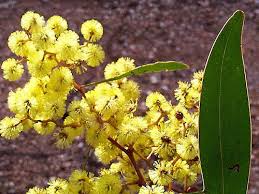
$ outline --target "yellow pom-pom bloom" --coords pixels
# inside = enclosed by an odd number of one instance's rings
[[[188,121],[190,121],[190,118],[191,116],[187,109],[181,104],[179,103],[177,106],[173,107],[173,108],[169,114],[171,120],[176,123],[182,123]]]
[[[36,132],[37,132],[42,135],[47,135],[53,132],[56,126],[55,123],[51,122],[38,122],[33,125],[33,126]]]
[[[54,43],[56,40],[54,31],[48,28],[44,27],[39,32],[32,34],[32,40],[35,45],[37,49],[45,50],[46,51],[50,48],[54,46]]]
[[[63,67],[53,70],[50,76],[50,80],[48,85],[47,88],[55,92],[60,93],[67,94],[72,87],[73,85],[73,76],[71,72],[68,68],[64,67]]]
[[[142,130],[145,130],[147,127],[147,123],[145,119],[141,117],[132,117],[134,118],[129,117],[125,117],[125,118],[122,123],[119,127],[120,131],[120,133],[118,137],[119,142],[120,142],[123,144],[133,144],[139,136]]]
[[[195,173],[200,174],[201,174],[201,166],[199,161],[196,162],[190,166],[190,170]]]
[[[173,174],[173,178],[177,180],[184,180],[184,179],[186,175],[189,171],[189,166],[185,160],[180,159],[179,158],[173,167],[172,170]]]
[[[68,193],[68,183],[67,181],[63,179],[58,178],[53,180],[52,180],[47,184],[49,185],[47,189],[46,190],[48,194],[63,194]]]
[[[81,123],[80,122],[80,118],[74,118],[70,116],[67,116],[64,121],[64,125],[66,126],[67,124],[67,127],[63,128],[69,131],[72,138],[74,138],[81,135],[83,133],[84,129]]]
[[[90,193],[93,186],[93,174],[89,173],[88,173],[85,171],[79,170],[74,170],[69,178],[69,186],[74,192],[75,193]]]
[[[0,121],[0,135],[5,138],[8,139],[13,139],[19,136],[20,132],[23,131],[23,126],[20,119],[16,118],[5,117],[4,119]]]
[[[26,49],[28,54],[29,52],[29,55],[27,57],[28,62],[31,63],[35,64],[40,63],[41,63],[42,59],[43,61],[44,56],[44,52],[45,51],[41,50],[36,49],[36,48],[33,42],[31,41],[30,41],[26,43]]]
[[[27,84],[25,85],[24,89],[23,89],[26,94],[37,99],[37,101],[42,101],[44,100],[43,95],[47,93],[46,88],[46,86],[49,80],[49,77],[47,76],[40,78],[31,77],[31,78]]]
[[[58,148],[64,149],[70,146],[72,143],[74,139],[74,138],[71,133],[71,132],[68,128],[64,128],[63,130],[59,132],[54,134],[54,136],[56,139],[56,143],[55,143]]]
[[[8,45],[11,51],[17,55],[18,56],[26,56],[27,52],[26,52],[27,50],[25,44],[26,46],[26,43],[29,39],[28,35],[23,31],[18,31],[11,33],[11,34],[8,39]]]
[[[177,153],[184,159],[187,160],[191,160],[198,156],[198,140],[195,136],[191,135],[179,140],[179,142],[176,146]]]
[[[154,93],[149,94],[146,99],[146,106],[151,110],[161,111],[168,112],[170,111],[172,107],[171,105],[161,93],[157,92],[152,92]]]
[[[92,67],[96,67],[100,65],[104,60],[105,54],[101,46],[97,44],[93,44],[89,43],[81,49],[82,53],[82,60],[86,61],[87,65]]]
[[[39,78],[49,75],[52,71],[52,70],[57,64],[56,59],[55,61],[51,55],[45,55],[44,59],[40,60],[38,63],[34,63],[28,62],[27,64],[29,72],[31,75],[31,76]]]
[[[51,118],[56,119],[60,118],[64,115],[65,111],[65,102],[63,98],[57,93],[49,93],[45,96],[44,97],[44,101],[45,99],[44,105],[45,117],[51,119]]]
[[[191,81],[192,87],[193,87],[199,91],[197,92],[201,92],[202,87],[202,83],[203,75],[204,75],[203,71],[197,71],[199,72],[195,72],[193,75],[193,79]]]
[[[178,85],[179,85],[177,89],[175,91],[175,97],[179,102],[184,104],[185,102],[185,97],[188,93],[188,89],[192,86],[189,83],[180,81],[179,80]]]
[[[41,104],[39,104],[37,99],[28,93],[28,92],[29,91],[24,89],[22,92],[22,96],[19,96],[21,97],[17,99],[17,105],[18,113],[25,116],[26,115],[28,114],[33,117],[36,115],[39,109]]]
[[[196,173],[191,171],[189,166],[185,160],[183,160],[179,159],[175,164],[172,170],[174,179],[176,179],[178,183],[185,184],[187,186],[189,186],[195,183],[197,179],[197,175]]]
[[[91,19],[84,22],[81,27],[81,32],[84,37],[87,41],[94,42],[100,40],[103,34],[103,28],[100,22],[96,21],[98,20]]]
[[[18,62],[18,61],[13,58],[10,58],[8,59],[3,62],[1,67],[3,71],[3,74],[4,78],[10,81],[15,81],[21,78],[22,75],[24,71],[23,66],[23,65]]]
[[[40,14],[30,11],[27,12],[22,16],[21,21],[21,27],[25,30],[29,31],[30,33],[34,33],[40,31],[43,26],[45,22],[44,19],[44,17],[39,15]]]
[[[107,141],[107,139],[108,135],[102,131],[100,124],[95,120],[93,119],[92,121],[88,121],[89,125],[90,125],[88,129],[86,131],[86,136],[87,144],[88,142],[91,146],[96,147],[101,144]]]
[[[60,61],[65,61],[69,62],[77,60],[80,52],[79,51],[79,38],[78,34],[70,30],[69,31],[65,31],[62,33],[60,35],[56,42],[55,47],[55,51],[57,55],[57,59]]]
[[[98,96],[98,99],[96,99],[95,106],[96,111],[98,111],[104,120],[108,120],[113,115],[122,108],[125,102],[125,98],[122,93],[118,88],[114,87],[110,87],[110,85],[108,84],[100,84],[100,85],[96,87],[96,96]]]
[[[102,144],[97,147],[96,146],[95,153],[95,154],[100,161],[105,164],[108,164],[119,155],[120,152],[119,151],[115,146],[110,143],[105,143],[107,144]]]
[[[164,194],[165,192],[164,188],[163,186],[151,185],[153,186],[146,185],[148,186],[142,186],[139,191],[139,194]]]
[[[9,92],[8,101],[8,108],[14,113],[18,113],[17,101],[23,93],[21,89],[22,88],[18,88],[15,92],[11,91]]]
[[[172,182],[172,177],[173,179],[171,172],[172,167],[171,162],[166,161],[162,161],[159,163],[155,163],[155,170],[150,170],[149,172],[149,176],[153,183],[160,185],[166,186],[167,185],[171,182]]]
[[[173,130],[168,130],[168,128],[164,127],[160,130],[158,128],[154,128],[151,130],[150,131],[150,136],[155,146],[154,153],[158,154],[161,157],[167,159],[167,158],[171,158],[175,153],[176,145],[175,146],[175,141],[172,134],[173,134]]]
[[[119,65],[122,72],[127,72],[135,68],[135,66],[134,59],[133,59],[126,57],[122,57],[118,59],[116,63],[117,63],[118,67]]]
[[[135,68],[134,60],[129,58],[122,57],[118,59],[116,63],[113,62],[109,64],[105,67],[105,71],[104,74],[106,79],[112,78],[118,76],[131,70]]]
[[[47,194],[47,191],[44,189],[36,187],[29,189],[27,193],[26,191],[26,194]]]
[[[139,98],[140,94],[140,92],[139,87],[137,83],[131,80],[127,80],[129,81],[123,82],[120,86],[120,88],[122,92],[126,99],[127,100],[137,100]]]
[[[57,37],[68,28],[68,25],[66,20],[60,16],[55,15],[51,17],[47,20],[47,24],[46,26],[50,29],[54,31],[56,36]]]
[[[73,101],[69,104],[68,109],[69,116],[72,116],[70,117],[80,119],[84,120],[87,117],[90,110],[88,104],[86,103],[84,103],[84,101],[75,100]]]
[[[98,178],[94,183],[94,185],[93,190],[95,194],[119,194],[122,188],[121,182],[119,176],[117,175],[108,174],[104,174],[104,175]]]

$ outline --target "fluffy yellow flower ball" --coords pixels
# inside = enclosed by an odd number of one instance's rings
[[[97,44],[93,44],[89,43],[81,49],[82,53],[82,60],[86,61],[87,65],[91,67],[96,67],[100,65],[104,60],[105,54],[101,46]]]
[[[45,24],[44,17],[39,15],[40,14],[30,11],[27,12],[22,16],[21,21],[21,27],[25,30],[30,31],[28,32],[32,33],[40,31],[44,24]]]
[[[103,28],[100,22],[96,21],[98,20],[91,19],[84,22],[81,27],[81,32],[84,37],[87,41],[94,42],[99,41],[101,38],[103,34]]]
[[[10,81],[14,81],[20,79],[24,71],[23,67],[24,66],[20,64],[17,60],[13,58],[10,58],[8,59],[3,62],[1,67],[3,71],[4,77],[6,79]]]
[[[47,21],[47,26],[48,28],[53,30],[54,31],[56,36],[58,36],[68,28],[68,25],[66,20],[60,16],[55,15],[55,16],[50,17]]]
[[[8,39],[8,45],[11,51],[18,56],[26,56],[27,53],[26,44],[29,40],[29,38],[27,34],[23,31],[18,31],[11,33],[11,34]]]

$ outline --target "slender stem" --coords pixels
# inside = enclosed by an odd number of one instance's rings
[[[19,121],[19,122],[14,125],[13,126],[13,127],[17,127],[18,125],[22,123],[28,119],[27,117],[24,118]]]
[[[169,183],[168,187],[168,191],[172,191],[173,190],[173,186],[172,183]]]
[[[108,140],[114,145],[124,152],[129,158],[139,178],[138,183],[136,183],[140,186],[142,186],[146,184],[146,182],[143,175],[142,174],[139,167],[138,166],[134,157],[134,150],[133,152],[134,148],[131,146],[130,145],[128,149],[126,149],[115,140],[113,138],[109,137],[108,136]]]
[[[56,121],[52,119],[42,120],[38,120],[31,118],[28,114],[28,118],[26,119],[32,120],[30,121],[37,122],[46,123],[51,122],[55,123],[55,125],[62,128],[68,127],[77,128],[75,127],[79,127],[82,126],[78,123],[73,123],[65,125],[61,124],[60,124]]]
[[[128,150],[126,149],[117,142],[117,141],[110,137],[108,137],[108,139],[111,143],[117,147],[125,153],[127,154]]]
[[[184,192],[187,192],[188,187],[187,184],[187,176],[185,176],[184,183]]]
[[[129,150],[128,154],[127,154],[132,163],[133,166],[139,178],[138,183],[139,186],[142,186],[146,184],[146,182],[143,175],[142,174],[138,166],[134,157],[133,150],[129,149],[131,148],[129,147],[128,151]]]
[[[74,83],[73,83],[76,90],[85,98],[86,98],[85,94],[85,90],[84,90],[83,86],[74,81]]]
[[[174,166],[176,163],[180,158],[180,156],[178,154],[175,159],[171,161],[172,166]]]
[[[26,61],[26,58],[22,57],[18,62],[18,63],[22,63]]]
[[[159,118],[154,122],[148,125],[148,127],[154,126],[157,125],[164,116],[164,114],[165,113],[161,112]]]

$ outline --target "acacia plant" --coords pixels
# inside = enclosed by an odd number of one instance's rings
[[[8,40],[8,47],[18,58],[9,58],[3,62],[2,66],[4,78],[10,81],[18,80],[23,74],[25,64],[30,75],[28,82],[23,87],[9,93],[8,102],[9,109],[14,113],[14,117],[5,117],[0,123],[0,135],[7,139],[13,139],[18,137],[20,133],[33,129],[40,135],[53,135],[56,140],[56,146],[63,149],[68,148],[76,137],[81,136],[85,138],[86,143],[94,149],[97,157],[102,163],[106,164],[106,168],[100,169],[98,176],[81,169],[74,170],[68,180],[58,178],[50,181],[49,186],[45,189],[35,187],[29,190],[28,194],[81,193],[108,193],[112,194],[121,193],[161,193],[166,192],[173,193],[172,179],[183,185],[183,191],[187,191],[196,182],[200,172],[200,167],[198,155],[198,105],[201,88],[202,72],[195,73],[190,83],[180,82],[174,94],[179,103],[174,105],[158,92],[153,92],[147,96],[146,101],[147,111],[144,116],[136,115],[140,93],[139,84],[125,77],[112,81],[100,83],[95,83],[96,87],[90,90],[84,85],[78,83],[75,78],[76,73],[84,73],[88,67],[97,67],[103,62],[105,54],[101,46],[97,43],[103,35],[103,26],[96,20],[86,20],[80,28],[84,39],[80,45],[78,33],[68,29],[67,21],[59,16],[52,16],[45,22],[44,18],[37,13],[28,10],[21,18],[21,30],[12,32]],[[104,79],[110,79],[135,69],[136,67],[133,59],[123,57],[105,66]],[[81,95],[81,99],[72,100],[68,97],[72,90],[76,90]]]
[[[79,35],[68,28],[67,20],[59,16],[52,16],[47,21],[37,13],[28,10],[21,18],[21,30],[12,32],[8,40],[9,49],[18,57],[6,59],[2,64],[3,75],[6,80],[13,81],[20,79],[26,68],[30,76],[27,83],[22,87],[10,92],[8,98],[8,106],[14,116],[3,118],[0,122],[0,134],[3,138],[10,139],[17,138],[21,133],[34,129],[39,135],[52,135],[56,140],[56,146],[62,149],[68,149],[76,137],[83,137],[84,141],[93,149],[96,156],[104,165],[96,174],[86,171],[85,166],[80,169],[73,170],[67,179],[58,178],[50,180],[46,188],[33,187],[26,194],[118,194],[137,193],[141,194],[184,193],[198,190],[195,186],[201,173],[201,167],[199,157],[199,150],[198,131],[200,99],[202,88],[203,71],[195,72],[190,82],[178,82],[178,88],[173,91],[177,103],[173,104],[160,93],[156,91],[149,94],[146,99],[147,111],[140,115],[136,113],[141,92],[138,84],[128,76],[164,70],[172,70],[185,69],[187,65],[174,61],[154,63],[136,67],[133,59],[122,57],[117,60],[106,65],[104,69],[104,80],[85,84],[79,83],[76,79],[76,74],[86,73],[87,69],[99,66],[104,60],[105,54],[101,46],[98,42],[103,36],[103,26],[96,20],[87,20],[82,24],[81,31],[84,40],[79,40]],[[202,124],[201,145],[204,151],[201,155],[204,163],[209,170],[205,170],[205,190],[207,194],[226,193],[224,185],[235,178],[236,174],[231,173],[221,157],[219,168],[215,169],[213,162],[218,160],[217,155],[205,153],[208,149],[213,153],[220,153],[223,158],[230,153],[223,150],[222,143],[226,144],[230,138],[235,138],[232,133],[225,132],[225,139],[220,139],[223,127],[229,128],[229,123],[219,117],[210,117],[211,113],[221,115],[222,110],[228,111],[227,106],[235,107],[231,102],[223,104],[226,109],[221,108],[222,104],[221,93],[227,98],[226,94],[232,92],[223,84],[231,82],[221,81],[225,56],[230,67],[234,59],[228,56],[241,56],[241,53],[236,54],[232,47],[226,47],[236,40],[230,38],[224,39],[225,35],[232,26],[238,26],[236,33],[240,31],[241,21],[241,12],[237,12],[215,44],[208,64],[213,64],[207,67],[205,74],[210,78],[205,80],[206,86],[210,82],[217,84],[212,74],[220,72],[220,78],[219,90],[215,87],[203,93],[202,114],[200,120]],[[211,129],[221,143],[218,147],[210,143],[209,135],[210,121],[216,125]],[[221,71],[209,69],[220,63]],[[80,98],[70,98],[75,94],[71,92],[76,90]],[[212,172],[220,174],[214,181]],[[232,65],[238,64],[243,65],[241,58]],[[233,179],[224,179],[224,175],[229,176],[230,172]],[[249,164],[249,153],[245,159],[246,163],[241,164]],[[234,147],[230,144],[225,150],[229,151]],[[241,73],[236,75],[243,82]],[[239,158],[239,153],[235,148],[235,155]],[[242,168],[244,176],[247,172],[246,168]],[[211,108],[212,112],[207,110],[205,105]],[[235,140],[240,141],[241,133]],[[217,129],[217,122],[222,122]],[[232,70],[238,73],[237,67]],[[241,180],[245,183],[246,178]],[[224,49],[220,47],[225,44]],[[247,107],[245,102],[243,108]]]

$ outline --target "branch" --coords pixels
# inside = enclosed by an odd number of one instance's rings
[[[74,83],[74,88],[85,98],[86,98],[85,94],[85,90],[84,90],[83,86],[74,81],[73,85]]]
[[[28,118],[26,118],[36,123],[37,122],[46,123],[51,122],[55,123],[56,126],[62,128],[69,127],[76,128],[82,126],[78,123],[73,123],[65,125],[61,124],[60,124],[55,120],[51,119],[43,120],[34,119],[28,115]]]
[[[125,153],[127,154],[128,150],[126,149],[117,142],[117,141],[110,137],[108,137],[108,139],[111,143],[117,147]]]
[[[154,122],[149,124],[148,127],[150,127],[158,124],[163,117],[165,116],[165,112],[161,110],[160,111],[160,115],[158,119]]]
[[[138,183],[136,183],[140,186],[142,186],[146,184],[146,182],[143,175],[142,174],[138,166],[134,157],[134,149],[131,145],[128,149],[126,149],[117,142],[117,141],[110,137],[108,137],[108,139],[111,143],[117,147],[126,154],[129,158],[139,178]]]

